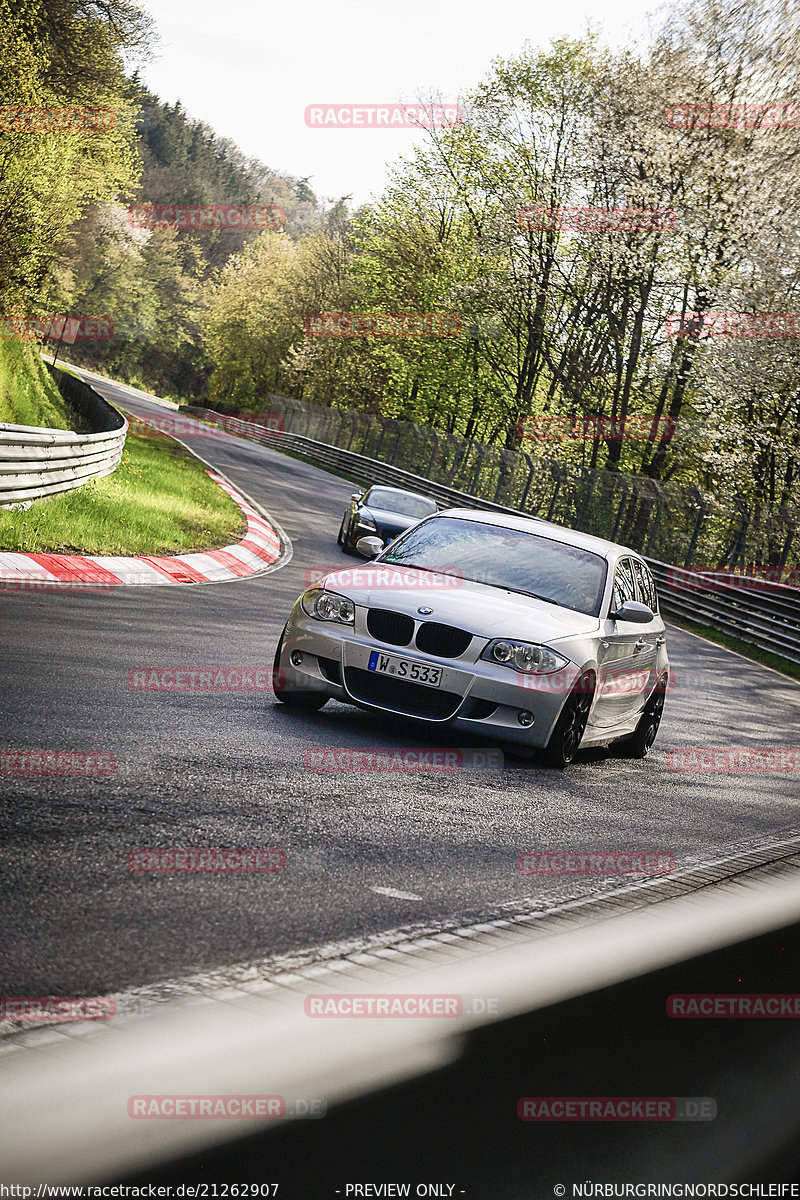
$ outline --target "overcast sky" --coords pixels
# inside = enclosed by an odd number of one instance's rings
[[[356,204],[383,190],[387,164],[412,148],[426,134],[414,129],[312,128],[305,124],[306,106],[344,104],[372,105],[415,101],[420,95],[450,101],[484,77],[494,57],[516,55],[526,40],[536,47],[546,47],[553,37],[582,35],[590,19],[613,45],[643,35],[657,0],[532,0],[448,0],[295,0],[143,0],[154,16],[160,37],[155,58],[141,72],[145,84],[165,102],[181,101],[191,117],[206,121],[220,136],[232,138],[244,151],[280,171],[309,179],[318,197],[352,196]]]

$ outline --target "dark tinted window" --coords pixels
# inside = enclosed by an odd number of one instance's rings
[[[633,560],[634,569],[639,591],[639,598],[641,602],[648,605],[655,614],[658,611],[655,585],[648,567],[643,563],[638,560]]]
[[[367,506],[416,518],[421,518],[437,511],[437,506],[435,502],[426,498],[410,495],[390,489],[374,487],[367,492],[362,502]]]
[[[624,603],[629,600],[636,600],[637,596],[632,560],[625,557],[618,564],[615,573],[610,612],[614,612]]]

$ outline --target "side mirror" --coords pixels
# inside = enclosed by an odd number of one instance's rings
[[[358,540],[356,544],[356,548],[359,553],[366,558],[371,559],[376,557],[383,549],[383,544],[380,538],[373,536],[368,536]]]
[[[610,619],[617,621],[625,621],[637,624],[645,624],[655,619],[655,614],[648,606],[640,602],[629,600],[623,603],[620,608],[609,614]]]
[[[362,495],[362,493],[354,493],[350,496],[351,501],[357,501],[361,499]]]

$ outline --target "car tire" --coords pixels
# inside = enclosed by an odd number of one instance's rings
[[[285,626],[278,643],[275,654],[273,666],[273,688],[276,699],[287,706],[308,711],[316,711],[322,708],[330,697],[321,691],[292,688],[280,685],[281,672],[280,663],[287,626]]]
[[[633,735],[621,743],[620,747],[625,757],[643,759],[647,756],[655,740],[663,712],[664,704],[668,681],[666,674],[658,682],[646,704]]]
[[[349,556],[357,556],[357,551],[349,544],[347,534],[345,531],[345,518],[343,518],[337,541],[342,550],[343,553]]]
[[[564,768],[572,762],[579,748],[586,726],[594,694],[594,677],[590,672],[579,678],[565,702],[544,752],[544,758],[548,765],[557,768]]]

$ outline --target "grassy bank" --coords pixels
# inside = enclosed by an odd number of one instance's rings
[[[0,509],[0,551],[78,553],[127,555],[150,554],[172,554],[218,548],[239,540],[246,527],[240,510],[222,489],[207,476],[205,466],[168,437],[158,434],[129,434],[120,467],[111,475],[49,499],[35,501],[28,510],[15,512]]]
[[[64,400],[39,355],[38,345],[13,339],[0,338],[0,422],[5,423],[88,432],[88,428]]]

